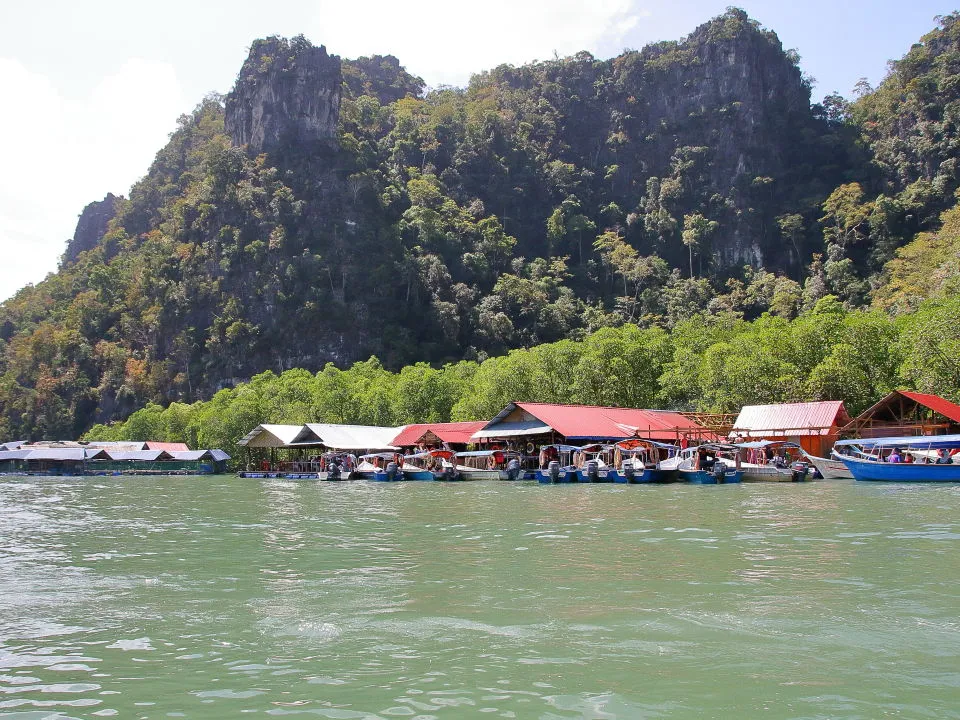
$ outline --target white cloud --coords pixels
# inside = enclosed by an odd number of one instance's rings
[[[79,214],[87,203],[104,198],[105,193],[126,194],[131,184],[142,175],[175,126],[177,117],[187,109],[172,65],[129,59],[95,86],[86,96],[72,101],[44,75],[33,72],[17,60],[0,58],[0,93],[16,111],[0,113],[0,153],[4,170],[0,175],[0,249],[5,259],[0,274],[0,299],[6,298],[28,282],[36,283],[55,270],[66,241],[73,234]]]
[[[304,33],[315,43],[326,45],[329,52],[349,58],[373,54],[394,54],[409,71],[422,77],[431,86],[442,84],[465,86],[471,74],[505,63],[518,65],[535,60],[568,55],[584,50],[596,53],[603,47],[617,47],[645,13],[637,9],[637,0],[522,0],[489,0],[483,4],[430,0],[401,3],[358,2],[350,3],[321,0],[312,28]]]

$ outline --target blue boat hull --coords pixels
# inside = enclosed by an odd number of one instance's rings
[[[644,478],[648,478],[650,479],[645,479],[641,482],[658,483],[672,483],[678,481],[677,472],[675,469],[668,470],[654,469],[648,469],[644,471]]]
[[[678,475],[680,480],[695,484],[711,485],[740,483],[742,480],[742,472],[738,471],[728,472],[720,478],[710,472],[702,470],[679,470]]]
[[[380,482],[419,481],[434,481],[433,473],[429,471],[404,471],[396,473],[392,479],[388,475],[385,471],[374,471],[372,479],[375,481]]]
[[[536,470],[536,480],[541,484],[570,483],[578,482],[577,472],[572,469],[561,469],[556,481],[553,480],[548,470]]]
[[[857,481],[902,482],[918,482],[929,483],[933,482],[960,483],[960,465],[956,464],[890,463],[857,460],[844,457],[843,462]]]
[[[596,479],[591,478],[584,469],[580,469],[576,470],[577,482],[586,483],[606,483],[627,482],[626,478],[620,474],[617,470],[605,468],[597,471]]]

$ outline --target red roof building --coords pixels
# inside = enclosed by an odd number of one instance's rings
[[[473,436],[473,440],[482,442],[543,439],[549,442],[572,441],[615,441],[635,437],[640,437],[663,441],[676,441],[685,435],[703,433],[704,429],[694,421],[680,413],[670,411],[540,403],[512,402]]]
[[[851,420],[842,401],[822,401],[815,402],[744,406],[733,425],[732,433],[746,440],[784,440],[797,443],[809,453],[820,456],[826,456],[839,436],[841,429]]]
[[[465,446],[472,442],[471,438],[474,433],[482,428],[487,423],[483,421],[470,421],[468,422],[438,423],[429,423],[413,424],[405,426],[392,442],[394,446],[402,448],[412,448],[421,444],[430,447],[438,446],[444,444],[451,446]]]
[[[901,390],[895,390],[859,415],[843,428],[843,434],[861,438],[894,436],[960,434],[960,406],[937,395]]]
[[[178,442],[163,442],[147,441],[145,444],[147,450],[171,452],[185,452],[190,450],[186,443]]]

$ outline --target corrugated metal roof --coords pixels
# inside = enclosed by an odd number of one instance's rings
[[[676,439],[678,430],[703,430],[695,422],[678,413],[669,411],[575,405],[517,402],[510,404],[473,437],[505,437],[522,434],[535,434],[531,431],[506,433],[513,426],[521,423],[503,421],[518,408],[540,421],[541,432],[552,430],[569,439],[606,439],[615,440],[638,436],[654,439]]]
[[[26,459],[32,461],[74,461],[79,462],[104,452],[98,449],[88,450],[79,447],[73,448],[59,448],[43,447],[39,448],[31,449]]]
[[[774,437],[824,435],[830,434],[830,430],[845,425],[849,420],[843,401],[821,401],[815,402],[744,406],[733,426],[733,431],[747,437]]]
[[[146,450],[161,450],[169,452],[180,451],[189,451],[189,448],[187,444],[182,442],[168,442],[146,441]]]
[[[85,445],[91,448],[101,448],[106,450],[127,451],[140,451],[148,449],[144,441],[91,441]]]
[[[303,429],[304,425],[292,425],[260,424],[238,441],[238,445],[254,447],[286,447]]]
[[[943,416],[960,423],[960,406],[957,405],[937,395],[913,392],[909,391],[897,391],[902,395],[918,403],[927,407]]]
[[[197,461],[205,459],[209,459],[215,461],[226,461],[231,458],[227,453],[219,449],[204,449],[202,450],[172,451],[170,454],[174,460],[189,461]]]
[[[425,434],[429,431],[446,443],[463,444],[469,443],[473,434],[485,426],[487,421],[470,421],[466,422],[438,423],[427,423],[406,425],[397,436],[392,440],[392,444],[399,447],[407,447],[416,445]]]
[[[550,433],[553,428],[539,420],[534,420],[523,422],[502,422],[492,423],[474,433],[472,439],[476,440],[490,438],[501,438],[530,436]]]
[[[170,459],[170,454],[163,450],[141,450],[133,451],[123,450],[107,449],[103,452],[110,460],[119,461],[153,461]]]
[[[334,450],[388,450],[399,449],[393,444],[393,440],[404,426],[392,427],[307,423],[289,444],[296,446],[319,446]]]
[[[17,450],[0,450],[0,461],[4,461],[26,459],[32,451],[30,450],[19,449]]]

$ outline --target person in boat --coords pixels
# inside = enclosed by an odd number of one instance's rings
[[[900,453],[900,449],[895,447],[886,460],[891,463],[901,463],[903,459]]]
[[[902,462],[906,464],[911,464],[915,462],[912,452],[906,451],[904,454]]]
[[[712,454],[711,454],[702,448],[697,451],[695,470],[703,470],[708,472],[712,470],[715,460]]]
[[[938,451],[938,455],[935,464],[953,464],[953,459],[950,455],[946,448],[942,448]]]

